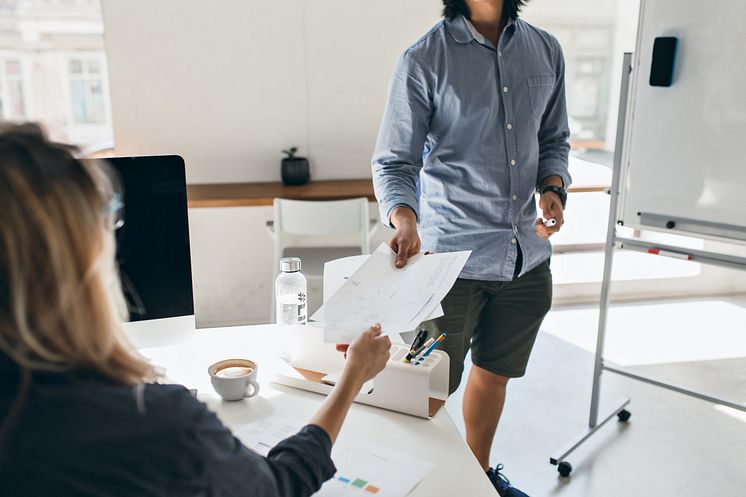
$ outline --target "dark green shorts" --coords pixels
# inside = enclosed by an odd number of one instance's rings
[[[463,373],[465,356],[471,347],[473,364],[493,373],[510,378],[523,376],[540,326],[551,305],[552,295],[552,281],[550,262],[546,261],[521,277],[507,282],[459,279],[442,302],[444,316],[422,324],[432,335],[439,332],[447,332],[447,337],[441,347],[450,356],[450,379],[449,392],[453,393],[458,387]]]

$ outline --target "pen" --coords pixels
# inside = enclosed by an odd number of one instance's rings
[[[424,358],[429,356],[433,350],[435,350],[444,340],[447,335],[447,333],[443,332],[438,338],[426,351],[418,361],[417,364],[420,364]]]
[[[657,255],[665,256],[683,260],[691,260],[694,258],[690,255],[682,253],[656,249],[657,248],[652,248],[648,249],[647,253]]]
[[[416,350],[419,347],[426,341],[427,337],[427,330],[423,329],[420,329],[412,343],[410,350],[412,352]]]
[[[552,218],[545,221],[543,223],[545,227],[554,227],[557,223],[556,219]]]
[[[404,360],[405,363],[408,363],[424,350],[425,348],[429,347],[433,344],[435,340],[432,338],[430,338],[413,353],[408,354],[407,356]]]
[[[416,350],[425,342],[427,335],[427,331],[424,329],[420,329],[411,345],[408,353],[406,357],[403,362],[409,362],[409,361],[415,353]]]

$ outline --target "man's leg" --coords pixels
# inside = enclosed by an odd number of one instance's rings
[[[472,367],[464,398],[463,412],[467,435],[467,442],[484,469],[489,468],[489,454],[505,400],[508,379],[523,376],[539,327],[551,304],[552,282],[548,263],[544,263],[521,277],[510,282],[496,283],[480,315],[472,341]]]
[[[489,469],[489,454],[505,401],[507,383],[509,378],[492,373],[477,366],[473,366],[470,373],[463,400],[463,414],[466,427],[466,442],[485,471]]]
[[[482,288],[482,284],[477,281],[458,279],[441,304],[445,315],[430,322],[427,327],[431,337],[437,337],[440,332],[447,332],[447,337],[439,349],[447,353],[449,357],[449,395],[454,393],[460,384],[464,366],[464,360],[470,346],[472,336],[482,310],[487,299],[487,294]]]

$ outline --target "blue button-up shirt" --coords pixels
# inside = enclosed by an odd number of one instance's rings
[[[568,171],[569,135],[564,90],[564,61],[560,46],[553,36],[519,19],[506,25],[497,47],[478,33],[465,17],[440,22],[402,55],[392,77],[388,100],[373,159],[373,180],[382,218],[390,226],[390,212],[399,205],[409,206],[417,214],[423,250],[438,252],[469,250],[473,252],[460,277],[469,279],[505,281],[513,278],[519,244],[523,254],[522,275],[550,258],[551,244],[537,235],[535,228],[536,219],[535,190],[547,176],[558,175],[568,187],[571,181]]]

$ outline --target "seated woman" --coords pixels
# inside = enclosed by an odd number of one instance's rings
[[[352,401],[364,383],[383,369],[389,356],[390,341],[374,326],[351,344],[341,380],[306,427],[277,445],[265,458],[244,447],[207,407],[181,386],[154,384],[156,370],[130,347],[122,336],[117,308],[121,300],[114,260],[114,228],[119,225],[120,203],[113,175],[100,163],[75,159],[69,148],[49,142],[37,125],[26,125],[0,129],[0,495],[7,496],[276,496],[305,496],[313,493],[336,472],[329,453]]]

